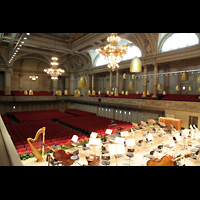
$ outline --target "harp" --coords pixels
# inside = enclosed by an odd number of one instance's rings
[[[45,161],[44,156],[44,146],[43,144],[42,147],[42,156],[34,146],[32,143],[36,142],[38,139],[41,133],[42,135],[43,133],[43,139],[42,143],[44,144],[45,142],[45,133],[46,127],[42,127],[42,128],[38,130],[36,134],[34,139],[30,138],[27,138],[27,140],[34,154],[37,159],[37,163],[39,161]]]

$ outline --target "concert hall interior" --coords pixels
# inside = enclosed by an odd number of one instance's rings
[[[0,33],[0,166],[200,166],[200,161],[200,42],[200,33]]]

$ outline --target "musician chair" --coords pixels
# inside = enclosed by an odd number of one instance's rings
[[[108,160],[110,160],[110,156],[101,156],[102,162],[101,160],[101,164],[106,166],[110,165],[110,161]]]
[[[61,165],[62,163],[62,161],[57,161],[57,160],[52,158],[50,154],[47,154],[46,159],[47,163],[48,161],[48,166],[52,165],[53,166],[57,165],[58,167],[60,163]]]
[[[130,165],[131,158],[135,157],[134,156],[134,155],[135,154],[131,153],[135,151],[135,149],[128,149],[128,153],[127,151],[126,155],[129,159],[129,167]]]

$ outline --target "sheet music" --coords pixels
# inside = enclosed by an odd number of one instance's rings
[[[93,132],[90,134],[90,138],[96,138],[98,134],[99,133]]]
[[[120,154],[125,154],[126,153],[125,148],[123,144],[112,144],[108,145],[109,149],[109,153],[113,155]]]
[[[129,136],[129,132],[127,131],[124,131],[120,132],[120,133],[122,137],[125,136]]]
[[[153,137],[151,133],[148,133],[146,136],[146,137],[148,141],[153,140]]]
[[[115,141],[113,141],[120,144],[124,144],[125,138],[117,137],[115,137]]]
[[[127,146],[130,146],[128,147],[135,145],[135,141],[134,138],[130,138],[132,139],[127,139],[126,142]]]
[[[79,137],[77,135],[73,135],[72,139],[70,139],[74,142],[78,142],[77,141]]]
[[[112,129],[106,129],[106,132],[104,133],[111,135],[112,133]]]
[[[100,145],[101,143],[101,138],[89,138],[89,145]]]

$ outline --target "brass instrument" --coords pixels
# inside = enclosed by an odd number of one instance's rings
[[[45,161],[44,156],[44,146],[43,144],[42,146],[42,156],[33,145],[32,143],[36,142],[40,134],[43,134],[43,143],[44,145],[45,141],[45,133],[46,127],[42,127],[42,128],[38,130],[36,134],[34,139],[30,138],[27,138],[27,140],[34,154],[37,159],[37,163],[39,161]]]

